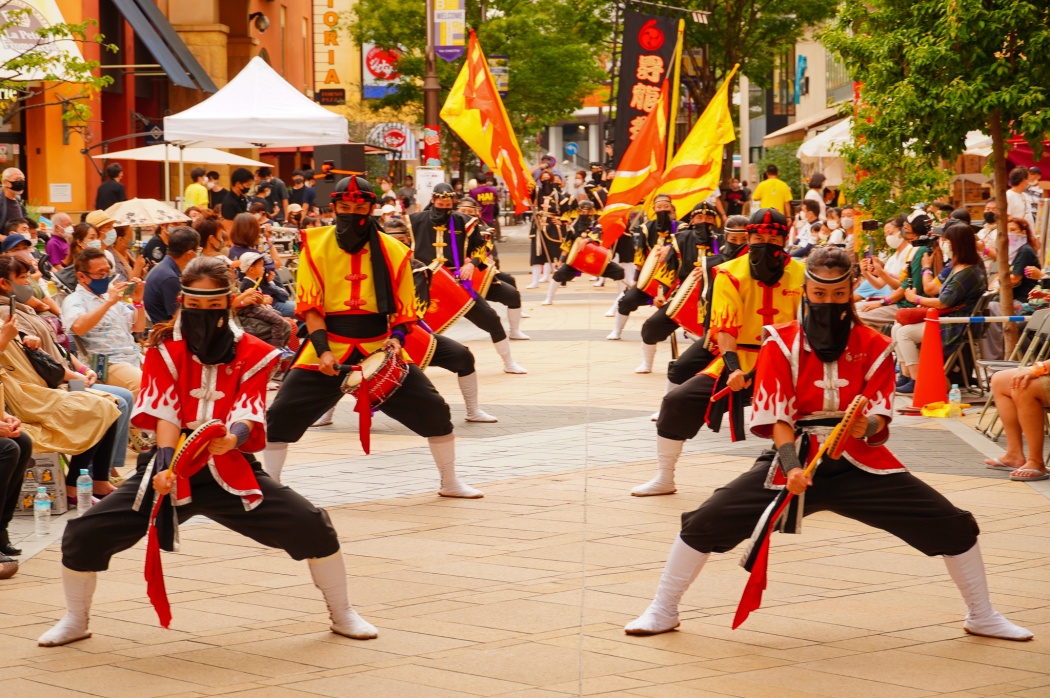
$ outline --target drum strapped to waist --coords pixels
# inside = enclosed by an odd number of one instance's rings
[[[421,369],[425,369],[432,360],[436,349],[437,340],[432,332],[426,327],[424,323],[420,322],[406,335],[404,348],[410,359]]]
[[[456,321],[472,309],[475,301],[454,276],[444,266],[439,266],[433,270],[430,291],[430,301],[424,319],[429,327],[436,333],[442,333]]]
[[[408,374],[408,366],[401,356],[400,352],[380,350],[367,357],[355,366],[342,365],[341,369],[350,369],[339,386],[343,393],[356,397],[364,379],[367,384],[367,390],[370,407],[374,410],[378,408],[400,388]]]
[[[490,258],[486,260],[486,268],[483,270],[475,267],[470,279],[473,288],[480,296],[484,297],[488,292],[495,278],[497,271],[494,261]]]
[[[566,259],[566,263],[573,268],[582,273],[600,277],[605,271],[611,259],[612,251],[606,248],[584,236],[580,236],[574,241]]]
[[[701,301],[701,292],[704,286],[704,279],[691,274],[678,286],[667,303],[667,316],[678,324],[698,337],[703,337],[705,333],[699,305]]]
[[[662,282],[656,278],[658,272],[662,267],[671,248],[667,246],[661,246],[651,249],[643,265],[636,285],[641,291],[654,298],[659,294]],[[676,275],[669,283],[662,283],[672,290],[678,285],[678,280]]]

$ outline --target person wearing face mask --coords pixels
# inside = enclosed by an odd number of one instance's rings
[[[28,218],[27,211],[23,200],[25,195],[26,185],[25,176],[18,168],[8,168],[3,170],[2,175],[3,196],[0,200],[0,229],[1,231],[9,220]]]
[[[247,212],[249,203],[247,195],[254,182],[254,177],[249,169],[238,167],[231,174],[231,185],[222,202],[220,212],[228,231],[232,227],[232,223],[238,214]]]
[[[146,318],[143,302],[144,285],[137,277],[127,281],[114,281],[109,263],[101,250],[90,248],[78,254],[73,265],[78,281],[76,289],[65,298],[62,307],[62,320],[67,330],[78,336],[88,354],[107,357],[107,372],[99,378],[101,382],[126,388],[137,396],[141,381],[141,354],[133,333],[144,331]],[[124,292],[129,282],[135,284],[129,303],[124,301]]]
[[[605,339],[610,340],[620,340],[630,314],[643,305],[654,305],[659,309],[666,301],[666,292],[675,282],[675,270],[667,266],[666,257],[676,243],[676,236],[678,229],[675,210],[670,197],[665,194],[658,194],[653,203],[655,218],[644,222],[635,228],[633,235],[635,252],[634,262],[636,267],[642,268],[650,256],[654,257],[656,268],[653,276],[661,283],[656,297],[651,296],[636,285],[628,287],[615,302],[616,310],[613,330]]]
[[[657,421],[657,474],[648,482],[631,490],[633,496],[669,495],[675,493],[674,471],[685,441],[694,437],[705,423],[713,432],[720,430],[723,415],[728,411],[732,440],[744,439],[743,409],[751,401],[752,377],[762,339],[764,325],[788,321],[797,316],[805,267],[783,250],[790,227],[787,218],[776,209],[760,209],[753,213],[747,225],[748,253],[719,265],[716,275],[709,315],[709,335],[718,345],[718,357],[699,373],[668,392],[663,399]],[[724,393],[717,401],[713,396]]]
[[[715,236],[716,231],[717,209],[706,200],[695,206],[689,217],[689,227],[681,228],[675,236],[665,262],[667,268],[674,271],[679,282],[685,281],[692,274],[700,274],[705,289],[711,279],[708,258],[717,252],[718,242]],[[658,343],[665,340],[678,329],[678,324],[667,316],[667,306],[664,302],[646,321],[641,328],[642,346],[642,363],[635,369],[635,373],[651,373]]]
[[[377,198],[369,182],[358,175],[339,180],[330,198],[338,220],[335,226],[305,230],[298,268],[296,314],[306,325],[310,342],[304,344],[267,413],[267,443],[263,461],[270,476],[280,481],[289,443],[297,442],[314,422],[342,398],[341,385],[345,376],[335,364],[352,365],[379,351],[402,352],[405,338],[418,318],[410,249],[380,231],[371,211]],[[439,496],[476,499],[484,495],[460,480],[456,475],[455,438],[449,407],[419,367],[411,363],[401,385],[378,409],[427,440],[440,476]]]
[[[878,257],[864,258],[860,260],[860,270],[864,278],[872,288],[880,291],[881,298],[885,298],[901,286],[901,276],[906,267],[913,248],[903,234],[904,218],[895,218],[887,221],[884,225],[884,235],[889,254],[883,259]],[[896,305],[885,305],[881,300],[865,296],[857,301],[858,316],[867,324],[877,327],[892,323],[897,309]]]
[[[131,547],[147,535],[155,498],[164,496],[157,519],[158,542],[164,550],[173,550],[179,523],[202,514],[270,547],[282,549],[295,560],[306,560],[315,586],[320,590],[327,604],[333,632],[354,639],[375,639],[378,631],[355,611],[348,600],[346,571],[338,537],[327,514],[290,488],[281,485],[265,473],[252,455],[266,444],[266,383],[280,352],[240,331],[232,321],[230,302],[234,294],[226,264],[206,256],[191,263],[183,274],[179,312],[174,321],[153,327],[144,369],[144,388],[134,410],[134,425],[157,432],[158,451],[150,466],[134,475],[117,491],[68,524],[63,535],[61,576],[67,603],[66,615],[38,639],[39,646],[59,646],[90,637],[89,614],[98,572],[106,570],[113,555]],[[182,434],[209,420],[220,420],[223,433],[206,444],[206,461],[196,473],[168,470]]]
[[[292,186],[288,191],[289,210],[292,204],[298,204],[302,210],[302,217],[310,216],[316,209],[315,201],[316,193],[314,189],[306,185],[304,172],[301,170],[294,170],[292,177]]]
[[[107,258],[113,268],[116,269],[116,264],[112,254],[109,250],[115,241],[116,237],[116,232],[114,228],[116,221],[103,211],[91,211],[85,218],[85,222],[96,229],[98,237],[98,243],[96,246],[93,241],[89,246],[105,250]],[[130,278],[128,275],[122,278]]]
[[[532,196],[532,224],[529,235],[530,241],[530,262],[532,274],[532,280],[526,288],[531,289],[538,288],[540,283],[548,281],[552,269],[560,254],[560,247],[563,241],[561,214],[562,193],[556,188],[553,173],[546,168],[539,176],[536,188]]]
[[[553,305],[554,297],[559,287],[581,274],[578,270],[566,263],[568,252],[578,238],[585,237],[597,243],[601,243],[601,227],[597,222],[594,205],[591,201],[585,199],[579,203],[578,216],[566,230],[565,241],[562,246],[566,253],[561,256],[562,263],[552,276],[548,290],[547,298],[541,304],[546,306]],[[625,276],[623,267],[614,262],[610,261],[602,273],[602,277],[617,281],[625,291],[627,286],[622,282]]]
[[[1012,218],[1008,222],[1010,261],[1009,281],[1013,289],[1013,307],[1010,312],[1004,312],[998,296],[988,303],[988,314],[992,316],[1024,314],[1023,304],[1028,302],[1030,293],[1038,287],[1040,279],[1045,275],[1040,267],[1039,256],[1033,244],[1036,240],[1026,219]],[[1003,323],[988,323],[981,341],[981,355],[984,360],[1000,360],[1004,358]]]
[[[773,439],[773,449],[762,452],[752,469],[719,489],[697,510],[683,514],[681,532],[674,542],[653,601],[640,616],[625,626],[626,634],[644,636],[668,632],[680,626],[677,604],[713,553],[728,552],[747,539],[778,490],[786,489],[796,496],[785,518],[789,531],[800,532],[802,518],[815,512],[830,512],[886,531],[928,556],[941,556],[968,609],[963,629],[970,634],[1017,641],[1031,640],[1033,633],[1008,621],[992,607],[978,539],[979,529],[975,518],[908,471],[886,445],[893,413],[894,374],[889,340],[863,324],[854,314],[852,300],[855,278],[849,256],[839,248],[814,249],[806,264],[802,320],[768,326],[756,364],[756,397],[749,430],[760,439]],[[811,477],[803,469],[815,455],[817,439],[841,419],[854,398],[860,394],[869,398],[861,419],[846,438],[844,454],[836,459],[825,457]]]
[[[503,304],[507,309],[508,328],[507,337],[513,340],[530,340],[529,336],[520,329],[521,319],[527,317],[522,310],[521,294],[512,275],[498,270],[484,296],[486,301]],[[478,221],[477,226],[481,231],[486,244],[487,255],[485,259],[486,264],[499,265],[498,251],[496,247],[496,232],[488,226],[482,217],[480,204],[470,197],[464,197],[457,205],[457,211]]]
[[[485,260],[487,245],[478,228],[478,221],[453,210],[454,191],[450,185],[441,182],[433,188],[431,207],[408,217],[409,232],[413,242],[413,253],[416,259],[430,266],[442,265],[455,277],[462,280],[471,278],[475,269],[483,270],[487,268]],[[473,292],[474,304],[464,316],[466,320],[488,333],[504,365],[504,372],[516,374],[528,373],[512,357],[509,337],[498,315],[483,297]]]
[[[37,268],[37,261],[33,256],[30,245],[30,241],[20,234],[15,233],[7,236],[0,246],[0,251],[5,256],[16,257],[29,267],[30,272],[27,276],[30,296],[25,299],[17,298],[18,302],[23,303],[32,308],[35,312],[52,314],[56,317],[60,315],[60,309],[56,302],[45,293],[33,275]]]
[[[96,228],[87,222],[75,225],[71,236],[69,252],[64,262],[64,268],[53,275],[56,280],[66,289],[71,292],[76,288],[78,282],[75,267],[75,258],[83,251],[90,248],[102,251],[102,242]]]
[[[68,254],[74,228],[73,221],[67,213],[59,212],[52,216],[53,232],[45,247],[45,254],[54,272],[63,268]]]
[[[950,273],[937,295],[932,297],[920,295],[915,288],[910,287],[905,290],[905,299],[918,307],[939,309],[941,317],[965,317],[971,315],[974,307],[987,288],[987,279],[977,251],[974,233],[968,226],[960,224],[947,227],[944,236],[950,246],[952,264]],[[919,367],[919,348],[923,339],[924,322],[908,325],[894,324],[892,331],[897,356],[900,366],[901,378],[897,385],[897,391],[903,394],[911,394],[914,389]],[[948,356],[964,335],[965,325],[955,324],[942,324],[940,329],[944,355]],[[924,271],[927,275],[933,271],[928,268]]]
[[[168,247],[168,254],[147,276],[143,298],[147,316],[152,323],[156,324],[169,321],[173,318],[179,307],[180,278],[189,263],[198,256],[200,245],[200,237],[195,229],[185,226],[178,226],[171,231]]]

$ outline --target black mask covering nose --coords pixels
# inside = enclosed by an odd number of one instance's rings
[[[672,228],[672,217],[669,211],[664,210],[656,212],[656,218],[659,230],[663,231]]]
[[[436,205],[431,207],[431,221],[436,225],[447,225],[453,211],[450,209],[438,208]]]
[[[336,214],[336,241],[340,248],[349,253],[355,254],[361,250],[369,239],[374,222],[374,217],[367,214]]]
[[[776,284],[784,273],[786,255],[780,246],[768,243],[750,245],[749,250],[750,271],[753,278],[768,286]]]
[[[851,303],[810,303],[808,299],[804,299],[802,323],[806,338],[814,352],[823,362],[836,361],[844,351],[848,342],[852,324]]]
[[[230,326],[229,309],[225,308],[214,309],[192,308],[181,309],[181,332],[189,349],[203,364],[212,365],[228,363],[233,360],[236,348],[234,335]]]

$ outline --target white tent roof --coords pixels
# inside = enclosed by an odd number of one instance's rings
[[[178,114],[164,118],[164,138],[169,142],[182,145],[234,148],[269,147],[295,147],[349,143],[348,120],[315,103],[283,79],[261,57],[255,57],[224,87],[203,102]]]
[[[228,165],[248,167],[260,167],[271,166],[267,163],[258,161],[212,148],[189,147],[182,149],[170,144],[158,144],[132,149],[105,153],[91,156],[95,159],[113,159],[137,161],[162,162],[167,161],[193,163],[219,165]]]
[[[851,129],[852,125],[852,119],[848,118],[834,124],[826,130],[801,145],[797,152],[797,156],[804,161],[817,159],[839,157],[838,152],[839,147],[852,141]]]

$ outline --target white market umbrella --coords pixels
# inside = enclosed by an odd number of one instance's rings
[[[144,226],[157,226],[165,224],[188,222],[189,217],[168,204],[154,199],[144,199],[136,198],[115,204],[104,211],[107,215],[117,221],[117,225]]]
[[[265,167],[269,164],[213,148],[197,147],[180,148],[171,144],[158,144],[137,148],[94,155],[92,159],[114,159],[138,161],[161,162],[181,159],[186,162],[217,165],[227,165],[249,167]]]

